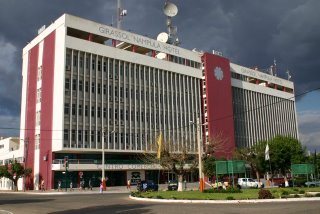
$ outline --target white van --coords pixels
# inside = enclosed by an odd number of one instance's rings
[[[238,178],[238,182],[237,186],[239,189],[246,188],[258,188],[258,182],[254,180],[251,178]]]

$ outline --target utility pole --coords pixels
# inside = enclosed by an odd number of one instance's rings
[[[102,169],[102,177],[101,181],[102,180],[103,188],[104,192],[106,190],[106,186],[105,173],[105,159],[104,144],[105,143],[104,140],[105,132],[103,126],[102,128],[102,164],[101,162],[102,166],[101,165]]]
[[[24,170],[26,170],[27,166],[26,167],[27,163],[28,149],[28,145],[29,139],[28,137],[24,139]],[[26,190],[26,179],[25,174],[23,180],[23,186],[25,192]]]
[[[199,186],[200,192],[203,192],[204,190],[204,181],[202,169],[202,160],[203,150],[203,146],[201,140],[201,127],[200,120],[201,119],[197,118],[197,136],[198,150],[199,166]]]

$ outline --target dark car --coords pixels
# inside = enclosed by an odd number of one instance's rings
[[[157,185],[154,181],[150,180],[144,180],[137,183],[137,190],[142,192],[149,191],[158,191],[158,183]]]
[[[178,188],[178,181],[176,180],[169,180],[168,185],[168,190],[172,191],[173,190],[177,190]]]

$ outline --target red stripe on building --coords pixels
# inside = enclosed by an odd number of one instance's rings
[[[27,143],[25,154],[25,163],[28,168],[34,168],[34,162],[35,140],[35,134],[36,112],[36,107],[37,85],[38,61],[39,48],[38,44],[29,51],[28,56],[28,63],[27,78],[27,85],[25,119],[25,140]],[[26,189],[34,189],[33,184],[34,170],[31,177],[30,175],[26,180]]]
[[[41,120],[40,143],[40,177],[44,178],[46,188],[53,188],[53,177],[51,168],[52,160],[53,160],[52,153],[52,142],[53,104],[54,77],[55,46],[55,31],[54,31],[44,39],[43,51],[42,70],[42,89],[41,112]]]
[[[218,150],[214,152],[215,157],[224,157],[228,159],[232,158],[233,152],[235,148],[234,125],[233,117],[232,96],[231,76],[230,69],[230,61],[223,57],[207,53],[205,53],[202,58],[204,65],[205,69],[206,101],[207,108],[208,130],[208,134],[209,140],[217,137],[221,140],[225,142],[223,150]]]

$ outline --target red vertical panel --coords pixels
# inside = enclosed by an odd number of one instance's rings
[[[207,112],[209,135],[209,139],[216,137],[221,135],[222,140],[226,141],[226,143],[223,150],[216,151],[215,154],[216,157],[224,157],[228,159],[232,158],[232,155],[235,148],[234,131],[233,111],[232,100],[232,89],[231,82],[230,63],[228,59],[213,54],[205,53],[202,59],[204,63],[205,71],[206,90],[207,108]]]
[[[26,96],[25,122],[25,139],[27,143],[25,153],[25,163],[28,168],[34,168],[34,161],[35,139],[36,107],[37,85],[38,60],[39,47],[40,46],[36,45],[29,51],[28,56],[29,56],[28,63],[27,79]],[[33,184],[34,170],[31,177],[30,175],[26,180],[26,189],[34,189]]]
[[[42,90],[41,111],[41,115],[40,148],[40,175],[45,181],[45,186],[48,188],[53,188],[51,166],[53,158],[52,157],[52,140],[53,106],[53,100],[54,78],[54,73],[55,51],[55,32],[53,32],[44,39],[43,50],[42,69],[43,67],[42,78]]]

